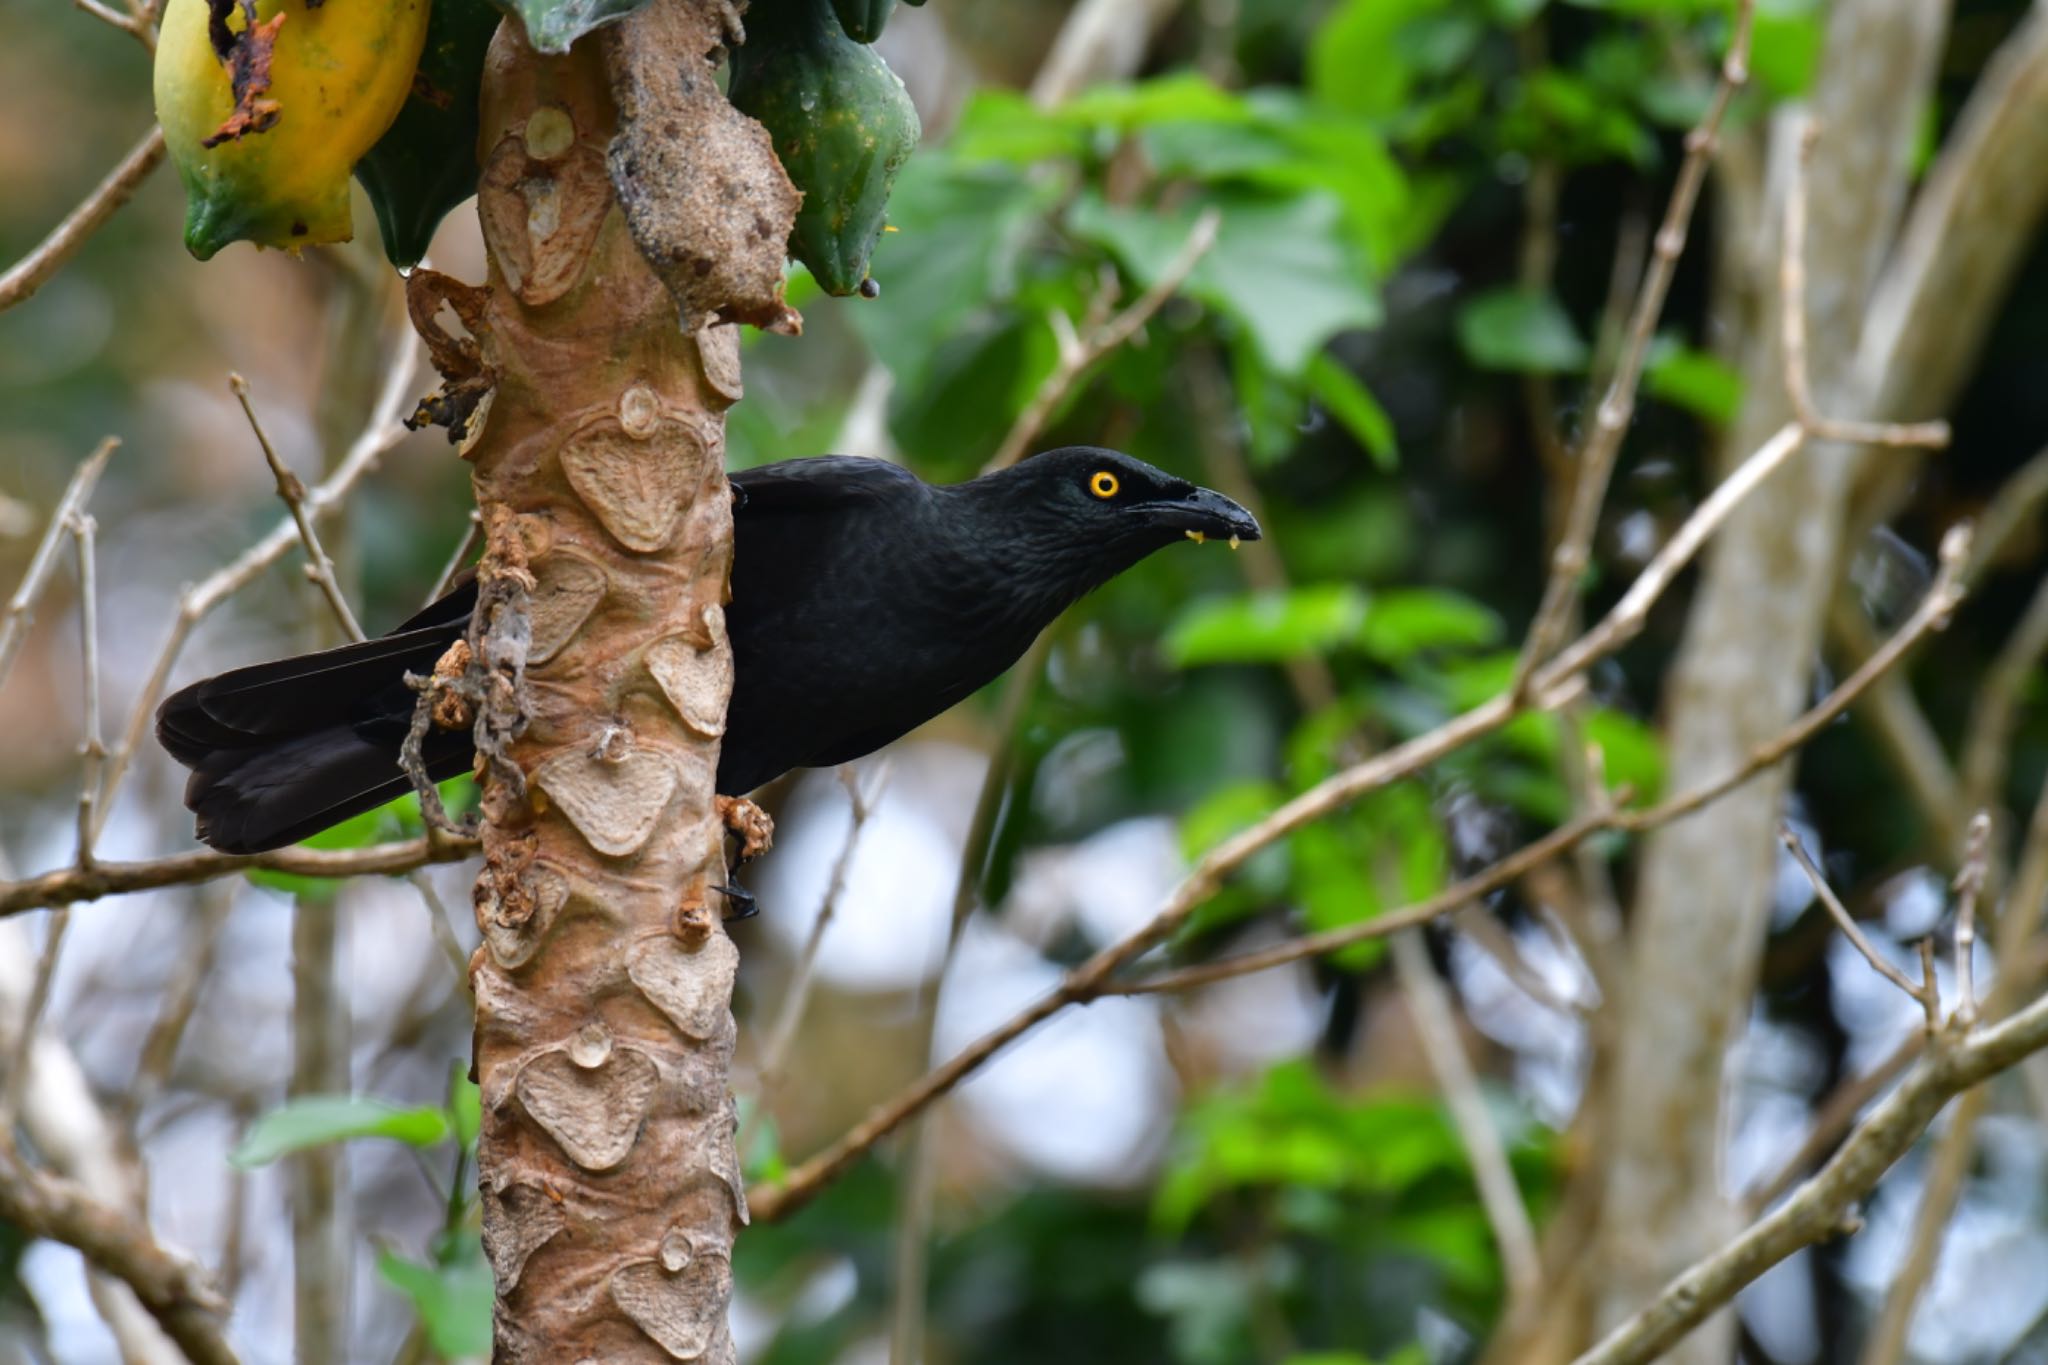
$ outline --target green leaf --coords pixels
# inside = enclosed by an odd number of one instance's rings
[[[1719,358],[1683,345],[1674,338],[1660,337],[1653,345],[1645,372],[1644,387],[1653,396],[1689,411],[1713,423],[1724,425],[1732,421],[1740,408],[1744,391],[1743,377]]]
[[[381,806],[323,830],[301,841],[299,847],[328,850],[354,849],[420,834],[424,827],[417,796],[409,792]],[[305,876],[266,869],[252,869],[243,874],[254,884],[319,902],[331,899],[343,883],[340,879]],[[437,784],[444,804],[450,814],[457,817],[475,808],[481,796],[471,775],[464,774]]]
[[[1017,263],[1059,187],[1056,182],[1027,180],[1015,167],[995,165],[966,169],[937,156],[917,155],[904,168],[889,199],[892,231],[884,233],[870,267],[882,290],[880,297],[844,311],[874,357],[889,368],[900,390],[924,388],[926,374],[944,361],[959,332],[971,326],[989,330],[1012,319],[995,317],[995,306],[1008,300],[1017,288]]]
[[[405,1107],[367,1096],[319,1095],[298,1098],[258,1118],[229,1157],[229,1162],[241,1170],[261,1166],[301,1149],[349,1139],[374,1137],[393,1139],[415,1147],[430,1147],[449,1137],[449,1116],[437,1106]]]
[[[474,1148],[480,1133],[481,1122],[480,1093],[478,1086],[468,1078],[466,1066],[459,1061],[451,1064],[448,1112],[451,1125],[458,1142],[465,1150]]]
[[[421,1264],[382,1250],[377,1259],[378,1273],[387,1283],[410,1300],[437,1354],[448,1360],[484,1358],[490,1354],[492,1344],[493,1276],[478,1239],[465,1235],[434,1264]]]
[[[1591,354],[1568,315],[1552,295],[1507,287],[1484,293],[1468,301],[1459,312],[1456,329],[1462,350],[1472,363],[1484,369],[1546,374],[1574,373],[1585,369]]]
[[[566,54],[576,40],[592,30],[625,17],[640,8],[648,0],[492,0],[507,14],[518,18],[524,25],[529,43],[539,52],[550,55]]]
[[[1377,917],[1386,908],[1370,869],[1368,846],[1355,820],[1311,823],[1289,837],[1294,897],[1299,901],[1307,927],[1316,932],[1345,927]],[[1384,941],[1369,938],[1326,955],[1326,960],[1342,970],[1361,971],[1376,963],[1385,951]]]
[[[1398,468],[1398,452],[1392,420],[1367,388],[1347,369],[1325,353],[1319,353],[1310,363],[1307,375],[1310,394],[1355,437],[1381,470],[1391,472]]]
[[[1824,39],[1824,25],[1820,7],[1807,0],[1772,0],[1758,5],[1753,22],[1750,70],[1759,87],[1780,101],[1803,97],[1811,88],[1817,72]]]
[[[1346,229],[1344,206],[1329,192],[1315,191],[1282,197],[1226,192],[1210,201],[1223,213],[1215,244],[1190,273],[1183,290],[1234,318],[1249,331],[1265,364],[1279,375],[1299,380],[1325,342],[1341,329],[1375,326],[1383,317],[1379,299]],[[1204,203],[1191,201],[1172,212],[1109,205],[1098,193],[1083,193],[1069,211],[1069,227],[1078,235],[1108,248],[1140,284],[1152,286],[1185,244]]]
[[[1357,636],[1362,651],[1382,662],[1397,665],[1431,649],[1484,648],[1496,644],[1503,634],[1500,620],[1488,607],[1452,590],[1426,588],[1387,589],[1375,594]]]
[[[1349,584],[1323,584],[1291,588],[1284,591],[1201,601],[1184,610],[1168,630],[1165,640],[1166,655],[1179,668],[1226,662],[1270,663],[1325,652],[1354,636],[1366,619],[1369,599],[1363,591]]]
[[[1197,860],[1226,839],[1263,819],[1286,800],[1286,793],[1270,781],[1253,780],[1224,786],[1212,792],[1181,818],[1180,841],[1183,856],[1191,862]]]
[[[1408,103],[1417,72],[1404,60],[1397,39],[1403,28],[1419,16],[1445,8],[1445,0],[1346,0],[1335,8],[1313,38],[1308,53],[1308,85],[1317,100],[1334,109],[1369,119],[1398,115]]]

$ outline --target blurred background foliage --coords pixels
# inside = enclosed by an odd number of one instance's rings
[[[785,845],[756,876],[764,920],[739,927],[747,1162],[772,1175],[1068,963],[1144,917],[1180,863],[1363,751],[1423,730],[1505,686],[1559,513],[1549,473],[1612,362],[1636,270],[1729,29],[1725,0],[1201,0],[1174,11],[1136,74],[1046,110],[1021,94],[1066,11],[1058,0],[936,0],[898,13],[881,45],[921,105],[928,137],[896,188],[873,301],[825,299],[797,272],[803,338],[752,336],[728,440],[733,467],[833,450],[897,457],[936,481],[972,477],[1058,363],[1060,331],[1152,286],[1205,210],[1221,213],[1217,242],[1137,341],[1107,355],[1056,409],[1043,441],[1112,445],[1255,502],[1269,539],[1233,557],[1218,546],[1162,553],[1071,611],[1008,734],[996,689],[902,747],[824,953],[825,980],[785,1070],[765,1095],[749,1070],[850,819],[829,779],[777,794]],[[1108,1001],[1000,1064],[937,1117],[927,1336],[931,1361],[1384,1364],[1472,1360],[1503,1309],[1503,1273],[1462,1149],[1388,983],[1379,943],[1159,1007]],[[162,173],[45,290],[0,318],[0,579],[12,583],[74,462],[105,432],[125,438],[98,501],[111,708],[126,703],[176,592],[268,529],[278,512],[223,375],[247,373],[280,448],[309,475],[360,413],[366,388],[335,379],[349,308],[380,297],[362,204],[355,247],[296,260],[237,247],[206,268],[183,256],[175,180]],[[490,1299],[465,1198],[475,1105],[446,1076],[467,1048],[467,1012],[403,882],[337,889],[351,940],[353,1080],[366,1099],[335,1112],[279,1111],[287,1008],[280,896],[335,891],[267,880],[233,889],[213,981],[168,1087],[140,1118],[161,1227],[207,1254],[232,1246],[250,1360],[285,1359],[289,1308],[246,1304],[288,1276],[289,1238],[264,1161],[299,1144],[348,1140],[358,1258],[353,1359],[476,1355]],[[1533,716],[1257,859],[1170,947],[1184,957],[1360,919],[1431,892],[1566,815],[1556,722]],[[146,57],[123,36],[45,0],[0,0],[0,256],[17,257],[89,187],[148,120]],[[740,1327],[747,1359],[776,1365],[886,1360],[912,1168],[900,1147],[869,1159],[801,1215],[739,1239]],[[1590,606],[1602,607],[1693,505],[1743,385],[1710,326],[1705,251],[1684,260],[1597,547]],[[1866,607],[1881,628],[1911,605],[1940,525],[1980,503],[2048,429],[2048,271],[2035,253],[1910,510],[1860,551]],[[1742,1152],[1760,1170],[1795,1143],[1807,1105],[1910,1025],[1841,983],[1818,913],[1790,893],[1777,919],[1756,1019]],[[1582,1022],[1518,996],[1486,959],[1445,935],[1432,948],[1465,999],[1488,1096],[1539,1227],[1573,1158],[1562,1139],[1584,1082]],[[198,893],[176,891],[92,909],[64,961],[53,1013],[102,1091],[121,1087]],[[1936,1285],[1928,1359],[2041,1359],[2048,1242],[2037,1138],[1989,1156],[1972,1192],[2013,1217],[1979,1222],[1958,1263],[2008,1262],[1985,1299]],[[407,615],[464,532],[467,473],[438,439],[418,436],[389,456],[331,537],[373,630]],[[24,872],[62,860],[75,775],[76,643],[60,590],[5,695],[0,845]],[[1817,740],[1800,768],[1799,811],[1827,832],[1833,875],[1905,914],[1929,883],[1927,834],[1866,732],[1843,723]],[[1744,1300],[1748,1360],[1846,1361],[1898,1250],[1875,1232],[1800,1257],[1792,1285]],[[1685,607],[1679,592],[1596,682],[1588,724],[1611,783],[1653,797],[1661,780],[1655,689]],[[68,1360],[105,1359],[71,1258],[0,1243],[6,1319]],[[274,573],[204,629],[177,679],[296,647],[317,607],[294,573]],[[2031,584],[2005,571],[1912,676],[1946,735]],[[1767,0],[1737,125],[1806,90],[1821,46],[1820,4]],[[976,919],[939,981],[965,817],[991,753],[1009,753]],[[1925,127],[1931,148],[2023,3],[1963,0]],[[151,763],[108,829],[110,857],[184,847],[174,774]],[[1489,907],[1568,995],[1581,979],[1517,888]],[[2027,800],[2048,762],[2038,671],[2011,767],[2012,800]],[[475,228],[458,212],[435,243],[438,269],[480,274]],[[402,817],[386,814],[332,839],[371,842]]]

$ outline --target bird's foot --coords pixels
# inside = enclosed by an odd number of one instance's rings
[[[723,919],[728,922],[750,919],[759,913],[757,898],[752,892],[736,884],[714,886],[711,890],[727,898],[727,909]]]
[[[762,808],[746,798],[719,796],[715,799],[717,811],[728,830],[741,841],[738,858],[740,864],[751,861],[771,848],[774,830],[773,820]]]

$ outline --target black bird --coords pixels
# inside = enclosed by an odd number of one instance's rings
[[[888,461],[850,457],[797,458],[735,474],[735,552],[726,622],[736,671],[716,785],[720,794],[741,795],[793,768],[831,765],[868,755],[996,679],[1066,606],[1158,549],[1184,538],[1258,539],[1257,521],[1237,503],[1114,450],[1075,447],[1055,450],[963,484],[933,487]],[[221,851],[244,854],[287,845],[410,790],[397,758],[416,700],[404,673],[426,673],[468,626],[476,588],[469,582],[380,639],[228,672],[179,690],[157,712],[158,739],[191,772],[184,801],[198,816],[198,837]],[[474,753],[468,732],[436,730],[425,749],[428,773],[439,781],[469,770]]]

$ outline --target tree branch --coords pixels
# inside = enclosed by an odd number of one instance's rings
[[[203,849],[142,862],[99,862],[89,869],[70,868],[0,885],[0,918],[36,909],[97,900],[107,896],[201,882],[254,869],[317,877],[401,874],[432,863],[459,861],[476,853],[475,840],[421,837],[358,848],[332,850],[290,847],[252,855],[234,855]]]
[[[1020,460],[1089,367],[1133,337],[1179,289],[1214,244],[1222,217],[1214,207],[1202,211],[1179,251],[1170,259],[1153,285],[1127,308],[1103,321],[1086,323],[1079,333],[1062,312],[1051,315],[1059,343],[1055,366],[1019,413],[995,453],[983,467],[982,474],[1004,469]],[[1098,296],[1093,311],[1105,311],[1112,299],[1113,277]]]
[[[1722,121],[1736,92],[1746,83],[1755,0],[1738,0],[1731,39],[1709,107],[1686,139],[1686,151],[1636,301],[1616,369],[1577,456],[1571,500],[1563,532],[1552,554],[1550,573],[1518,663],[1513,695],[1524,696],[1535,670],[1559,644],[1587,564],[1592,540],[1624,434],[1632,419],[1637,392],[1655,327],[1680,258]]]
[[[1841,1231],[1856,1205],[1915,1142],[1949,1100],[2048,1045],[2048,995],[2006,1021],[1963,1038],[1945,1030],[1895,1091],[1876,1107],[1820,1171],[1774,1211],[1669,1283],[1660,1295],[1573,1363],[1577,1365],[1633,1365],[1654,1360],[1752,1281],[1796,1251]]]
[[[236,1365],[225,1333],[226,1307],[197,1266],[164,1250],[153,1239],[147,1226],[96,1201],[83,1187],[70,1180],[31,1168],[7,1143],[0,1143],[0,1218],[17,1225],[28,1234],[76,1248],[93,1266],[125,1282],[195,1365]]]
[[[122,160],[66,218],[27,255],[0,276],[0,312],[24,301],[46,283],[130,197],[162,160],[166,149],[162,129],[153,126]]]
[[[229,374],[229,385],[242,409],[273,476],[278,497],[284,504],[307,555],[306,574],[317,584],[346,635],[355,643],[367,638],[342,592],[333,563],[321,544],[306,505],[307,495],[303,481],[280,459],[252,406],[247,381],[238,373]]]
[[[71,519],[85,507],[111,455],[120,443],[117,437],[108,437],[78,466],[52,514],[51,519],[23,577],[0,616],[0,684],[3,684],[33,619],[33,609],[54,568],[64,537],[71,533]]]

